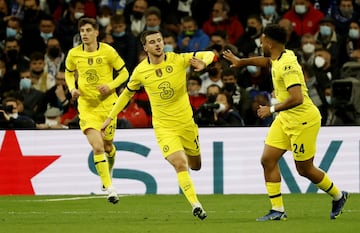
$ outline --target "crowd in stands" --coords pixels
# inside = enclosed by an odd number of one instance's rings
[[[295,51],[302,66],[309,95],[322,114],[322,125],[360,125],[360,99],[357,88],[360,83],[360,0],[255,0],[248,2],[233,0],[42,0],[0,0],[0,129],[61,129],[78,128],[77,101],[73,100],[65,82],[65,69],[64,64],[68,50],[81,43],[77,23],[81,17],[92,17],[97,19],[100,27],[99,41],[107,43],[113,46],[126,63],[129,74],[145,56],[139,37],[143,30],[159,30],[164,34],[165,52],[195,52],[201,50],[213,50],[217,58],[203,73],[188,70],[188,91],[195,118],[200,127],[219,126],[269,126],[274,118],[260,119],[255,115],[259,105],[270,105],[276,103],[272,91],[271,73],[267,70],[254,66],[249,66],[238,69],[231,68],[229,62],[222,57],[222,52],[228,49],[240,57],[247,57],[263,55],[260,40],[263,30],[268,24],[275,23],[284,27],[288,35],[286,47]],[[118,116],[118,128],[144,128],[151,127],[151,110],[145,90],[140,90],[129,104]]]

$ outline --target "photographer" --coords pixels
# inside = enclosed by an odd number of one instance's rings
[[[217,95],[216,102],[216,103],[220,106],[215,109],[214,110],[214,125],[217,126],[244,126],[244,122],[238,111],[233,107],[233,99],[231,95],[227,93],[223,92],[221,92]]]
[[[6,97],[3,102],[1,107],[0,105],[0,128],[3,129],[35,129],[36,127],[35,122],[29,117],[24,115],[20,115],[18,112],[18,101],[20,101],[13,97]]]
[[[215,103],[217,95],[220,93],[221,88],[216,84],[211,84],[207,87],[206,96],[206,102],[200,106],[194,115],[195,122],[200,126],[213,126],[214,124],[214,109],[218,108],[219,104]]]

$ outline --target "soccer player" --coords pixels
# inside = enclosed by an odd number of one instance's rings
[[[268,132],[266,139],[261,161],[264,173],[265,183],[272,207],[269,213],[264,216],[257,219],[257,221],[278,220],[285,220],[287,216],[284,208],[280,185],[281,185],[281,178],[278,161],[287,150],[291,150],[293,155],[298,173],[308,179],[320,189],[327,193],[333,198],[330,218],[335,219],[340,216],[345,203],[348,197],[348,192],[344,191],[340,191],[325,172],[314,166],[313,162],[316,149],[316,140],[321,123],[321,116],[317,108],[312,102],[308,95],[301,67],[294,53],[290,50],[285,49],[286,35],[285,31],[279,25],[271,24],[266,27],[261,38],[261,43],[264,54],[263,56],[240,59],[229,51],[223,53],[225,59],[229,60],[234,67],[253,65],[265,67],[271,67],[272,79],[276,98],[278,103],[271,106],[259,106],[257,113],[260,118],[263,119],[276,112],[278,113]]]
[[[66,64],[65,79],[73,98],[78,98],[78,108],[81,128],[93,150],[95,167],[100,177],[102,184],[102,189],[108,192],[107,200],[115,205],[119,199],[115,189],[112,185],[111,173],[115,159],[116,149],[113,143],[113,139],[116,127],[116,121],[112,121],[105,129],[105,136],[103,137],[101,130],[102,124],[108,115],[118,96],[115,89],[128,79],[129,74],[122,59],[112,47],[105,43],[97,42],[97,37],[99,33],[98,26],[95,19],[89,18],[81,18],[78,24],[82,44],[71,49],[68,54],[66,60]],[[115,74],[112,73],[115,69]]]
[[[201,166],[201,160],[198,133],[198,127],[194,122],[192,110],[187,92],[186,72],[189,65],[193,66],[195,71],[200,71],[213,61],[215,54],[211,51],[203,51],[177,54],[173,52],[164,53],[164,42],[162,34],[158,31],[145,31],[141,34],[140,39],[147,56],[134,70],[126,87],[121,94],[111,112],[102,127],[102,130],[106,129],[115,120],[117,115],[126,105],[135,93],[143,85],[148,95],[152,111],[152,120],[158,144],[166,160],[173,166],[176,171],[179,185],[185,196],[192,206],[193,215],[203,220],[207,215],[198,199],[192,179],[189,173],[189,167],[193,170],[200,170]]]

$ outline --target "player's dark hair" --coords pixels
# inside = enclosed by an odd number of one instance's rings
[[[277,24],[268,24],[265,28],[263,32],[265,36],[269,37],[269,38],[278,42],[282,44],[285,44],[286,42],[286,32],[284,28]]]
[[[150,35],[157,34],[155,33],[160,33],[159,31],[153,30],[146,30],[142,32],[140,36],[140,40],[143,46],[144,45],[146,44],[146,37]]]
[[[78,28],[80,31],[80,28],[86,24],[88,24],[92,25],[93,28],[97,30],[99,29],[99,26],[96,20],[97,19],[85,17],[84,18],[80,18],[78,24]]]

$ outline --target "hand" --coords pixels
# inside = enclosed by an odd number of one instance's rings
[[[62,85],[57,85],[56,90],[55,88],[55,93],[57,97],[59,100],[63,100],[66,99],[65,93],[64,89]]]
[[[190,60],[191,67],[192,65],[195,68],[194,71],[200,71],[206,68],[206,63],[200,59],[196,58],[197,57],[192,57]]]
[[[104,122],[101,127],[101,133],[104,138],[105,136],[105,131],[106,127],[110,124],[112,119],[108,117]]]
[[[110,89],[108,85],[100,85],[96,87],[102,96],[103,95],[108,95],[106,94],[110,93]]]
[[[6,121],[9,121],[10,120],[10,116],[3,110],[0,110],[0,115],[3,115]]]
[[[79,90],[75,88],[71,90],[71,94],[73,99],[77,99],[81,94]]]
[[[223,56],[224,58],[232,63],[230,66],[231,67],[238,67],[240,66],[239,61],[240,63],[240,58],[239,58],[232,53],[231,50],[226,50],[224,51],[223,52]]]
[[[264,119],[267,117],[272,115],[271,111],[270,113],[270,108],[269,106],[265,106],[259,105],[259,108],[257,110],[257,114],[259,118]]]

